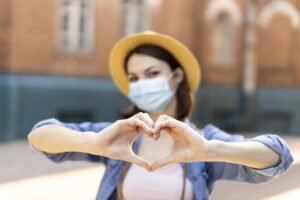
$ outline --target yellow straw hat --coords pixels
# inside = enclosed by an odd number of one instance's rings
[[[125,59],[128,53],[132,50],[138,46],[145,44],[149,44],[156,45],[165,49],[171,53],[178,61],[183,69],[186,75],[188,83],[192,93],[195,93],[200,83],[201,77],[200,66],[193,54],[181,43],[175,39],[169,36],[151,31],[146,31],[139,33],[133,34],[126,37],[117,42],[113,48],[110,54],[109,61],[109,67],[112,78],[115,83],[122,93],[128,96],[129,88],[129,81],[126,74],[125,69]]]

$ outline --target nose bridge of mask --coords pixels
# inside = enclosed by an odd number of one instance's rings
[[[147,92],[155,91],[161,89],[170,89],[169,84],[169,80],[173,77],[176,72],[174,71],[173,71],[166,77],[164,77],[162,76],[150,79],[141,79],[138,81],[134,83],[130,83],[130,85],[129,86],[132,93],[131,94],[133,95],[137,93],[143,94],[143,91],[149,91]]]
[[[130,83],[130,87],[137,87],[138,85],[149,86],[154,86],[151,84],[157,83],[161,83],[167,81],[169,81],[172,77],[174,74],[174,72],[172,72],[169,76],[165,77],[161,76],[149,79],[141,79],[138,81],[134,83]]]

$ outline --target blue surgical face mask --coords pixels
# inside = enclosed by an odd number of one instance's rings
[[[129,97],[132,102],[140,109],[148,112],[157,113],[161,112],[164,109],[168,106],[171,101],[173,96],[174,96],[174,92],[170,89],[168,81],[173,76],[173,72],[168,78],[164,77],[159,77],[151,79],[143,80],[139,80],[138,82],[130,83],[129,88]]]

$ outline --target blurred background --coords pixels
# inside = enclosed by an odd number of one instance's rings
[[[26,138],[34,124],[41,120],[54,117],[65,122],[102,121],[113,121],[117,119],[121,109],[130,103],[117,89],[110,78],[108,68],[108,58],[111,48],[121,38],[132,33],[148,30],[152,30],[172,36],[182,42],[194,53],[201,65],[202,77],[201,86],[197,93],[197,102],[192,121],[201,126],[211,123],[229,132],[248,134],[273,133],[281,135],[289,142],[297,159],[300,151],[300,0],[187,0],[183,1],[167,0],[39,0],[24,1],[18,0],[0,0],[0,158],[0,199],[18,199],[17,197],[7,196],[1,198],[1,194],[13,194],[16,187],[23,188],[34,177],[44,176],[50,174],[78,169],[104,170],[97,165],[86,163],[66,163],[59,165],[51,163],[43,157],[30,153]],[[300,171],[297,160],[289,174],[272,184],[261,186],[237,185],[223,184],[215,194],[214,199],[236,199],[241,199],[240,194],[253,199],[260,199],[291,190],[299,192],[300,183],[296,181]],[[238,191],[245,193],[228,194],[228,189],[241,187]],[[61,196],[56,199],[76,199],[77,198]],[[258,189],[269,188],[263,193],[257,193]],[[74,194],[74,189],[61,194]],[[271,188],[281,188],[276,194]],[[78,194],[77,199],[90,199],[86,196],[82,198]],[[53,199],[56,192],[52,192],[49,199]],[[22,184],[16,180],[27,179]],[[97,186],[99,180],[92,177]],[[62,173],[62,180],[68,179]],[[71,181],[74,187],[78,182]],[[33,196],[24,199],[35,199]],[[33,179],[39,183],[41,179]],[[279,199],[289,199],[285,196]],[[223,195],[232,195],[227,198]],[[77,179],[84,180],[81,176]],[[69,177],[75,177],[75,173]]]

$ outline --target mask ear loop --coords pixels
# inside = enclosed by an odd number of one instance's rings
[[[171,71],[170,75],[167,77],[167,80],[169,80],[173,77],[176,72],[176,68],[175,70]]]
[[[168,83],[170,79],[174,77],[173,76],[177,73],[176,72],[177,67],[176,69],[171,72],[171,74],[167,77]],[[173,91],[174,95],[179,87],[179,84],[181,83],[178,83],[177,85],[176,83],[176,87],[174,93]]]

